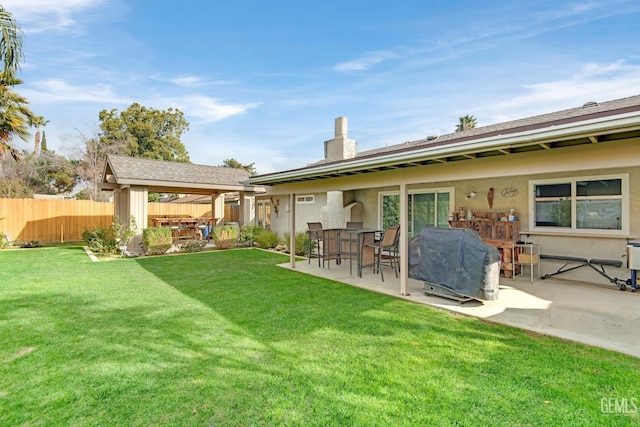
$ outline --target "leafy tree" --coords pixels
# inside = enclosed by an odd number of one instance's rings
[[[180,140],[181,134],[189,128],[189,123],[185,120],[182,112],[177,109],[170,108],[165,111],[149,109],[137,103],[135,103],[120,113],[117,109],[102,110],[99,114],[101,134],[100,139],[101,144],[117,146],[121,154],[142,158],[185,162],[189,162],[189,156],[187,150]]]
[[[16,176],[12,177],[6,176],[4,177],[0,177],[0,198],[33,198],[33,190],[29,186],[24,180]]]
[[[472,115],[466,115],[464,116],[459,118],[459,123],[456,127],[456,132],[460,132],[471,129],[475,128],[477,124],[477,122],[476,118]]]
[[[89,189],[85,188],[76,193],[74,196],[76,200],[92,200],[88,190]]]
[[[257,172],[255,168],[255,163],[245,164],[247,165],[242,165],[239,161],[234,158],[229,158],[224,160],[223,161],[223,165],[220,166],[225,167],[226,167],[238,169],[243,169],[250,173],[250,175],[257,175]]]
[[[18,166],[16,176],[24,180],[27,185],[36,193],[41,194],[47,194],[51,195],[56,194],[70,193],[73,189],[79,180],[75,165],[70,160],[63,156],[59,155],[52,151],[44,151],[38,156],[34,153],[25,156],[23,162]]]
[[[77,134],[75,138],[77,142],[73,150],[73,156],[77,159],[75,163],[76,168],[76,172],[81,182],[86,185],[80,196],[81,197],[96,201],[102,201],[107,198],[98,187],[104,165],[105,159],[107,155],[117,153],[120,149],[120,145],[104,143],[97,132],[90,136],[77,129],[76,130]]]
[[[52,151],[44,151],[38,156],[34,153],[25,151],[20,154],[21,162],[16,162],[10,157],[3,159],[0,163],[2,171],[2,177],[0,181],[0,198],[30,198],[35,193],[52,195],[71,192],[79,180],[76,171],[76,163]]]
[[[178,197],[178,195],[176,194],[170,195],[166,193],[150,192],[149,191],[147,200],[151,203],[157,203],[161,202],[162,199],[167,196],[171,196]]]

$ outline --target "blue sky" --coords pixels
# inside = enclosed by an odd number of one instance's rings
[[[356,140],[361,151],[452,132],[460,116],[474,114],[480,126],[582,105],[588,101],[605,101],[640,94],[640,3],[636,0],[612,0],[572,2],[562,0],[518,1],[334,1],[312,2],[281,0],[265,1],[65,0],[0,0],[23,28],[25,57],[20,76],[25,82],[16,89],[30,101],[32,111],[50,121],[45,128],[48,147],[71,157],[81,135],[91,136],[98,131],[100,110],[124,110],[134,102],[157,109],[179,108],[191,126],[181,139],[195,164],[220,165],[227,157],[254,164],[260,174],[299,167],[323,158],[323,141],[333,138],[335,117],[348,117],[348,136]],[[32,149],[32,143],[14,142],[18,149]]]

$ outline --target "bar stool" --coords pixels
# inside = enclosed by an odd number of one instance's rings
[[[321,222],[307,222],[309,239],[308,252],[308,259],[309,265],[312,256],[314,252],[314,246],[316,250],[315,253],[318,258],[318,266],[320,267],[321,260],[320,258],[321,250],[320,246],[323,239],[322,229],[323,227]]]
[[[373,263],[365,266],[372,266],[375,274],[375,272],[380,272],[382,281],[384,282],[384,276],[382,270],[382,266],[383,252],[387,251],[387,256],[389,256],[391,261],[391,265],[394,269],[397,278],[398,276],[397,248],[399,239],[399,233],[400,225],[395,225],[390,227],[389,227],[383,231],[381,238],[372,242],[364,243],[363,247],[373,248],[374,252],[374,256]]]

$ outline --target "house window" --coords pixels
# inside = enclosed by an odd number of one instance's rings
[[[434,227],[449,228],[448,217],[451,211],[451,205],[453,198],[453,189],[449,188],[443,189],[415,190],[409,191],[408,198],[408,222],[409,228],[408,232],[410,237],[418,233],[426,226]],[[400,214],[399,210],[400,200],[399,192],[380,193],[381,226],[384,228],[400,223]]]
[[[296,196],[296,203],[299,204],[305,204],[314,203],[315,199],[314,195],[304,195],[300,196]]]
[[[531,181],[533,213],[532,229],[563,232],[590,233],[600,233],[604,230],[613,234],[628,234],[629,220],[628,215],[629,207],[628,184],[628,174],[617,176],[579,177],[556,180]]]

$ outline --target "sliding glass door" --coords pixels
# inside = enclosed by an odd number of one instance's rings
[[[414,190],[409,192],[408,197],[408,210],[409,238],[420,232],[425,227],[436,227],[449,228],[448,220],[451,210],[451,202],[453,199],[453,188],[446,189]],[[400,197],[398,192],[389,192],[387,193],[380,193],[381,226],[384,228],[400,223]]]

